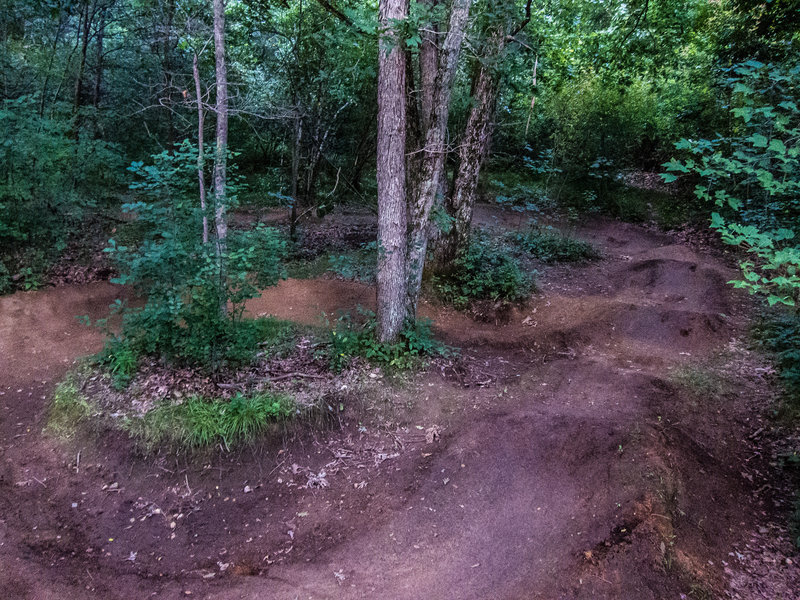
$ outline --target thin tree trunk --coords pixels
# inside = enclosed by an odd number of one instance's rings
[[[39,117],[43,117],[45,105],[45,101],[52,69],[53,63],[55,59],[59,40],[66,21],[69,19],[68,15],[65,20],[63,11],[59,10],[59,22],[53,42],[47,68],[45,74],[45,78],[42,87],[40,102]]]
[[[291,195],[292,197],[292,203],[290,211],[290,237],[293,241],[296,240],[296,230],[298,215],[298,206],[301,202],[299,195],[299,176],[300,158],[302,138],[303,131],[302,126],[302,118],[298,113],[294,120],[294,131],[292,151]]]
[[[93,105],[96,110],[99,107],[102,89],[103,60],[104,37],[106,22],[106,16],[107,8],[103,7],[100,13],[100,20],[97,32],[96,51],[95,80],[93,98]]]
[[[348,178],[350,183],[350,187],[360,195],[362,187],[361,182],[363,170],[366,166],[375,151],[375,147],[373,143],[374,138],[370,134],[377,114],[374,110],[370,119],[364,121],[364,126],[359,137],[359,142],[355,152],[355,158],[352,170]]]
[[[420,93],[421,97],[420,110],[421,131],[427,131],[432,124],[434,109],[434,98],[436,86],[436,78],[439,58],[438,39],[438,24],[429,18],[422,26],[421,36],[422,40],[419,56],[420,76]],[[439,0],[423,0],[430,11],[439,4]]]
[[[452,0],[448,30],[440,52],[431,124],[426,133],[421,168],[413,186],[409,207],[409,217],[406,314],[409,319],[415,318],[427,248],[430,212],[440,187],[440,182],[444,169],[446,130],[453,84],[457,69],[460,52],[468,20],[471,0]]]
[[[481,166],[491,137],[491,124],[496,86],[495,78],[486,66],[480,65],[477,70],[473,83],[472,96],[473,105],[469,115],[463,139],[459,147],[458,166],[452,189],[446,198],[445,205],[448,214],[452,219],[450,230],[441,236],[437,245],[434,258],[437,269],[445,268],[468,243],[472,217]]]
[[[193,57],[193,75],[197,102],[198,124],[198,148],[197,167],[201,212],[202,210],[202,239],[204,245],[208,243],[209,237],[208,217],[206,199],[206,190],[204,174],[204,165],[205,161],[204,150],[204,125],[205,113],[203,105],[203,100],[198,61],[198,55],[195,53]]]
[[[379,39],[377,165],[378,225],[377,303],[378,337],[381,342],[395,341],[402,329],[405,317],[406,280],[406,243],[407,223],[405,154],[406,146],[406,56],[401,38],[393,24],[407,19],[407,0],[379,0],[379,19],[381,31]]]
[[[88,1],[83,4],[81,18],[82,30],[79,29],[81,38],[81,43],[80,59],[75,81],[74,94],[74,135],[77,140],[80,126],[80,110],[82,105],[83,85],[83,77],[86,63],[91,23],[90,6]]]
[[[445,208],[452,221],[450,230],[439,237],[434,252],[434,262],[436,270],[446,270],[459,253],[468,245],[472,217],[481,167],[488,152],[491,134],[498,80],[495,63],[501,55],[505,47],[506,26],[498,26],[486,43],[484,55],[474,71],[471,91],[472,105],[462,141],[459,147],[458,164],[452,187],[445,201]]]
[[[176,141],[176,133],[174,121],[173,92],[173,80],[172,47],[171,34],[174,27],[175,12],[176,8],[173,0],[167,0],[167,23],[164,31],[163,48],[163,60],[162,65],[164,80],[164,84],[166,88],[167,132],[167,147],[170,153],[174,152]]]
[[[227,73],[225,54],[225,0],[213,0],[213,21],[215,52],[216,90],[216,144],[213,182],[214,186],[215,216],[217,254],[220,284],[220,289],[225,291],[227,275],[226,269],[227,245],[226,188],[226,171],[228,132],[228,106]],[[227,313],[227,303],[223,293],[220,304],[220,311],[224,317]]]

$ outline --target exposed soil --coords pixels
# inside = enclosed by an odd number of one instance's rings
[[[425,301],[421,309],[445,341],[462,348],[462,360],[438,364],[411,381],[377,380],[354,393],[335,428],[293,431],[240,453],[211,452],[198,458],[137,456],[120,434],[100,433],[94,438],[62,441],[43,434],[49,393],[76,358],[99,349],[99,334],[77,322],[75,315],[101,316],[117,289],[101,283],[17,294],[0,299],[0,594],[8,599],[275,598],[475,599],[634,598],[799,598],[797,560],[787,564],[785,541],[771,523],[782,498],[757,441],[765,428],[761,415],[772,400],[768,366],[743,348],[749,301],[725,284],[735,275],[723,260],[655,231],[611,221],[598,221],[575,232],[601,249],[604,259],[583,265],[551,267],[540,277],[540,292],[501,324],[472,321],[467,315]],[[317,325],[322,315],[374,303],[374,289],[355,283],[323,279],[285,281],[248,304],[248,310]],[[678,375],[693,369],[714,374],[719,385],[694,388]],[[768,572],[753,572],[752,564],[769,564]]]

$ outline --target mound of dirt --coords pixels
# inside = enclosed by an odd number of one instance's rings
[[[164,454],[145,458],[131,453],[131,443],[118,434],[62,442],[42,435],[49,391],[76,357],[100,348],[99,333],[76,322],[75,314],[101,315],[118,290],[102,284],[20,294],[0,299],[0,454],[0,588],[13,599],[84,598],[202,598],[218,600],[288,598],[497,599],[722,597],[732,579],[734,594],[749,589],[737,552],[771,513],[769,468],[748,442],[762,424],[757,414],[771,401],[769,382],[730,341],[746,327],[746,302],[725,283],[731,276],[725,265],[658,232],[602,220],[576,232],[603,250],[603,261],[543,272],[540,294],[509,314],[507,323],[481,322],[430,301],[419,306],[447,342],[462,347],[462,358],[438,363],[418,377],[390,381],[376,370],[365,387],[338,391],[358,399],[342,409],[336,428],[301,431],[234,454],[216,451],[192,458]],[[313,325],[359,306],[374,308],[374,287],[336,280],[287,280],[246,304],[250,315],[271,315]],[[673,377],[677,369],[706,368],[717,356],[730,356],[738,365],[725,384],[693,389],[691,379]],[[785,563],[770,584],[775,591],[796,575],[796,563]]]

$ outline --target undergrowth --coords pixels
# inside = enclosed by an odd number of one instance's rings
[[[800,419],[800,314],[785,312],[781,314],[773,314],[762,319],[753,329],[754,339],[761,348],[772,354],[784,392],[784,401],[777,414],[795,423]],[[792,512],[789,516],[789,529],[791,537],[796,547],[800,549],[800,487],[796,492],[796,498]],[[800,468],[800,448],[794,448],[791,452],[781,457],[781,463],[783,468],[794,472],[795,482]]]
[[[510,243],[523,253],[547,263],[564,262],[580,262],[599,258],[599,253],[591,244],[568,236],[552,228],[533,228],[523,232],[515,232],[508,234],[507,238]]]
[[[485,234],[478,234],[473,237],[467,250],[457,257],[448,273],[433,277],[433,288],[442,299],[460,309],[466,309],[473,301],[485,300],[511,302],[525,301],[534,289],[534,283],[531,276],[523,269],[506,244]]]
[[[359,281],[366,283],[374,283],[376,278],[377,256],[377,242],[370,242],[362,245],[359,249],[343,254],[330,256],[330,266],[328,270],[333,273],[338,277],[343,279]]]
[[[753,332],[756,343],[763,349],[772,354],[782,384],[785,392],[785,404],[791,416],[795,418],[800,418],[800,315],[791,313],[785,313],[764,318],[755,326]]]
[[[124,427],[134,439],[142,445],[145,450],[151,452],[161,448],[180,450],[198,449],[220,444],[229,450],[235,446],[252,443],[276,423],[288,419],[296,410],[294,402],[287,396],[264,392],[251,396],[236,395],[228,401],[215,399],[209,400],[195,396],[187,399],[180,404],[164,403],[149,411],[143,417],[130,417],[125,420]]]
[[[687,390],[696,397],[713,398],[718,396],[726,391],[729,386],[727,381],[718,373],[712,369],[696,365],[683,365],[671,371],[670,376],[670,380]]]
[[[414,323],[407,323],[395,343],[383,343],[378,341],[376,334],[377,322],[373,312],[360,310],[360,319],[355,319],[350,315],[340,316],[334,329],[330,332],[328,357],[331,368],[336,371],[340,371],[356,357],[361,357],[374,364],[405,370],[420,366],[426,358],[444,355],[452,350],[433,337],[430,320],[419,320]]]
[[[74,376],[68,375],[66,379],[57,385],[53,394],[53,398],[45,430],[59,437],[68,438],[72,437],[79,426],[85,424],[95,418],[98,412],[95,408],[80,391]]]
[[[225,343],[218,346],[226,350],[219,358],[219,364],[235,367],[249,364],[261,353],[267,353],[271,356],[283,357],[293,349],[299,326],[293,323],[272,317],[262,317],[255,319],[241,319],[230,322],[220,334],[225,337]],[[103,349],[97,356],[98,362],[106,368],[113,379],[115,388],[122,389],[126,387],[136,373],[141,359],[149,354],[149,347],[136,338],[113,336],[108,339]],[[179,364],[189,356],[200,356],[208,351],[207,336],[196,338],[187,330],[184,339],[179,342],[182,350],[174,360]]]

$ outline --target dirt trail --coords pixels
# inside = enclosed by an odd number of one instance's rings
[[[47,392],[75,358],[98,348],[99,336],[75,322],[74,314],[99,314],[114,296],[110,286],[100,285],[33,292],[0,299],[1,455],[0,477],[0,588],[9,599],[90,598],[118,599],[199,597],[219,600],[306,598],[435,599],[672,598],[695,590],[724,588],[723,561],[763,506],[750,506],[753,485],[741,475],[750,430],[747,401],[763,381],[740,382],[723,397],[699,399],[670,380],[671,369],[711,358],[742,332],[743,303],[725,283],[734,274],[718,261],[673,243],[669,236],[614,222],[599,222],[578,233],[603,250],[604,260],[580,267],[555,268],[543,278],[540,293],[502,325],[474,322],[463,314],[428,303],[421,308],[444,337],[498,379],[495,386],[465,388],[433,371],[396,393],[411,406],[393,425],[397,448],[378,448],[371,433],[351,428],[196,465],[132,458],[114,438],[95,448],[85,444],[66,449],[41,436]],[[375,292],[359,284],[327,280],[289,280],[248,304],[249,311],[318,324],[320,313],[371,304]],[[370,464],[330,471],[330,488],[303,488],[304,474],[330,465],[330,448],[346,448],[349,456],[370,451]],[[426,440],[420,431],[434,425],[443,432],[437,441]]]

